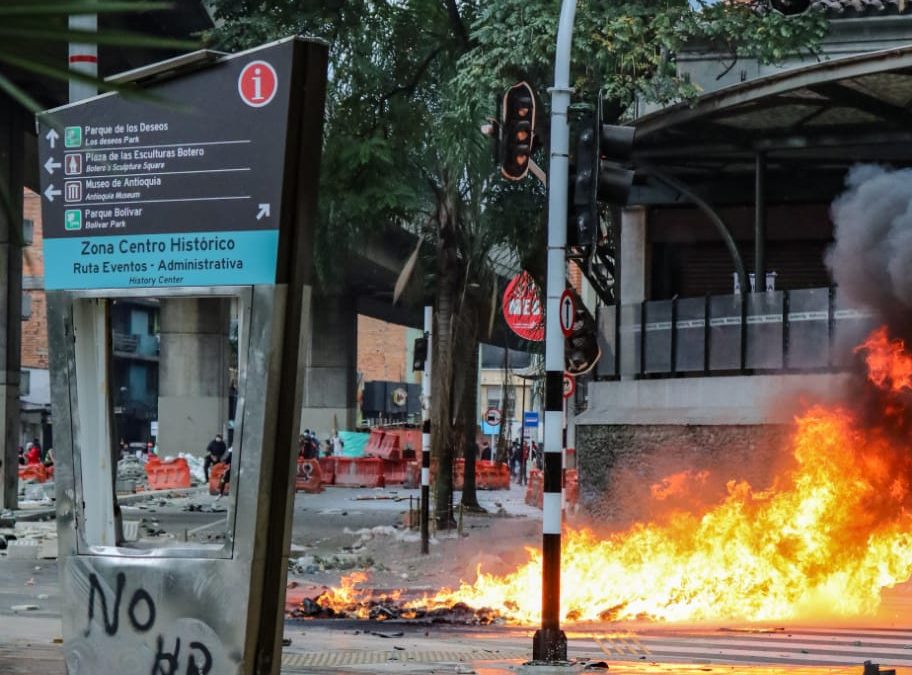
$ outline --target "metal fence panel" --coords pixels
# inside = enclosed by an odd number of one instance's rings
[[[672,300],[648,302],[646,308],[645,373],[667,373],[671,372],[672,320]]]
[[[621,310],[621,376],[632,376],[640,373],[640,330],[641,304],[622,305]]]
[[[676,340],[676,356],[675,371],[680,372],[704,371],[705,339],[705,315],[706,299],[702,297],[681,299],[677,301]]]
[[[746,336],[747,340],[746,367],[756,369],[781,369],[783,365],[783,325],[782,321],[783,301],[783,292],[779,291],[755,293],[747,295]]]
[[[736,370],[741,368],[741,296],[737,295],[711,296],[710,307],[710,370]]]
[[[823,368],[828,366],[830,357],[829,332],[829,288],[818,288],[789,291],[788,336],[786,367],[794,369],[802,369]]]

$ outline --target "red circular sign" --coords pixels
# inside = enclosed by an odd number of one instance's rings
[[[262,107],[270,103],[276,94],[278,81],[276,72],[270,64],[264,61],[253,61],[243,68],[238,79],[238,91],[243,101],[251,107]]]
[[[543,340],[545,331],[544,318],[540,292],[533,278],[527,272],[523,272],[512,279],[504,292],[502,306],[503,315],[510,328],[520,337],[530,341],[539,342]]]

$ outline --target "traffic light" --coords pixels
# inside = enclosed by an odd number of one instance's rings
[[[795,16],[807,12],[811,4],[811,0],[768,0],[770,8],[786,16]]]
[[[502,132],[500,146],[500,163],[502,175],[509,180],[517,181],[523,179],[529,171],[529,162],[534,140],[535,110],[535,95],[529,84],[523,81],[512,86],[504,95],[502,109]]]
[[[426,336],[416,338],[413,347],[413,371],[424,371],[428,353],[428,341]]]
[[[599,116],[584,117],[579,128],[574,159],[575,174],[571,182],[572,197],[569,201],[570,211],[568,241],[573,246],[590,248],[596,244],[600,233],[598,204],[602,202],[620,205],[626,204],[633,181],[634,171],[625,168],[619,163],[630,158],[636,131],[631,127],[603,124]]]
[[[565,372],[575,376],[585,374],[594,368],[601,355],[601,350],[598,343],[597,323],[574,290],[570,289],[574,299],[574,320],[571,334],[565,339]]]

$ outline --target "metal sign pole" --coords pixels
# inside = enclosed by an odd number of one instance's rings
[[[564,369],[564,340],[559,317],[560,296],[565,289],[566,263],[565,257],[569,168],[569,132],[568,113],[571,91],[569,84],[572,32],[576,6],[576,0],[563,0],[556,45],[555,80],[552,95],[547,277],[546,334],[545,356],[546,374],[544,427],[543,534],[542,624],[533,641],[533,659],[552,663],[566,660],[567,652],[566,636],[560,629],[561,488],[562,426],[563,395],[562,380]]]
[[[421,554],[429,554],[429,512],[430,490],[431,425],[430,418],[431,380],[431,371],[433,359],[432,341],[433,325],[433,308],[425,305],[424,312],[424,331],[427,338],[427,357],[422,375],[422,447],[421,492]]]

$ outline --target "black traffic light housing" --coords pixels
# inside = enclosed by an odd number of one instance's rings
[[[635,128],[602,123],[600,111],[597,115],[584,117],[580,123],[574,157],[575,172],[570,181],[572,196],[569,201],[568,242],[572,246],[590,248],[596,244],[600,234],[598,203],[602,202],[620,205],[626,204],[633,181],[635,172],[623,167],[620,163],[630,158],[635,137]],[[603,107],[599,101],[599,110]]]
[[[769,7],[774,10],[786,16],[794,16],[803,14],[809,10],[811,4],[811,0],[768,0]]]
[[[503,99],[501,133],[499,148],[500,152],[499,162],[502,175],[509,180],[517,181],[523,179],[528,172],[534,140],[534,132],[536,110],[534,92],[529,84],[524,81],[512,86],[505,94]]]
[[[574,376],[585,374],[593,369],[601,356],[601,351],[598,341],[598,334],[596,322],[575,291],[570,289],[574,299],[575,313],[572,333],[565,341],[565,371]]]
[[[428,341],[426,336],[415,338],[413,346],[413,371],[424,371],[428,353]]]

